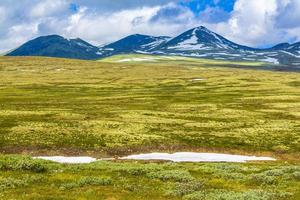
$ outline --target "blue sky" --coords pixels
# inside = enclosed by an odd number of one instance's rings
[[[180,1],[179,4],[189,7],[195,14],[199,14],[200,12],[204,10],[208,7],[217,7],[221,8],[225,11],[227,12],[231,12],[233,9],[234,4],[235,0],[182,0],[184,1]]]
[[[191,28],[202,25],[218,33],[235,42],[246,45],[257,47],[262,47],[271,46],[277,43],[284,42],[293,42],[300,41],[300,0],[21,0],[0,0],[0,52],[5,52],[18,46],[30,39],[43,35],[58,34],[68,38],[74,38],[79,37],[93,44],[98,45],[111,42],[131,34],[138,33],[152,35],[162,35],[175,36]]]

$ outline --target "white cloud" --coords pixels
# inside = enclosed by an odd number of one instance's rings
[[[91,12],[86,8],[81,8],[78,13],[70,16],[67,20],[67,26],[64,32],[64,35],[70,37],[80,37],[87,40],[97,42],[103,43],[110,42],[119,38],[138,31],[146,32],[139,28],[144,25],[159,9],[159,7],[145,7],[140,9],[125,10],[110,14],[106,13],[100,13]],[[134,23],[135,19],[139,19],[139,23]]]
[[[277,17],[277,23],[278,24],[275,24],[281,28],[295,28],[300,26],[300,1],[298,0],[283,0],[278,2],[279,4],[279,10],[280,12],[278,16]]]
[[[119,11],[111,14],[107,13],[100,13],[92,12],[86,7],[80,9],[78,13],[71,15],[68,19],[68,25],[64,32],[64,36],[79,37],[97,44],[101,44],[111,42],[131,34],[137,33],[155,35],[174,35],[188,27],[194,26],[196,24],[192,24],[192,13],[188,10],[175,16],[170,19],[166,18],[155,21],[151,20],[158,15],[161,10],[170,8],[174,8],[174,4],[168,4],[164,6],[145,7],[134,9]],[[163,18],[165,16],[159,16]],[[180,21],[183,23],[178,23]]]
[[[238,0],[234,6],[234,10],[230,19],[228,23],[231,33],[231,37],[237,38],[240,42],[244,43],[253,44],[263,43],[267,35],[270,35],[271,31],[273,28],[273,21],[277,14],[277,4],[276,0],[264,0],[256,1],[242,0]]]
[[[6,14],[5,9],[4,7],[0,7],[0,26],[6,18]]]
[[[257,1],[241,0],[237,0],[234,6],[234,10],[232,11],[230,19],[226,22],[210,25],[224,35],[236,42],[254,46],[262,46],[271,45],[276,43],[290,41],[297,37],[299,39],[300,33],[295,31],[290,30],[284,26],[291,24],[296,27],[300,27],[300,23],[299,19],[300,15],[300,0],[261,0]]]
[[[43,17],[52,16],[60,13],[67,10],[69,6],[69,1],[67,0],[45,0],[40,2],[31,9],[30,14],[31,17]]]
[[[22,1],[12,0],[0,0],[0,52],[15,48],[16,47],[28,40],[41,35],[58,34],[68,37],[79,37],[88,41],[94,44],[99,44],[111,42],[131,34],[137,33],[153,35],[168,35],[173,36],[195,26],[204,25],[216,32],[238,43],[254,46],[260,46],[269,45],[281,42],[300,40],[300,0],[237,0],[234,6],[234,10],[227,15],[216,8],[208,8],[201,14],[197,16],[188,8],[176,4],[177,0],[164,0],[162,1],[154,0],[149,3],[144,3],[151,1],[129,0],[103,0],[101,4],[96,0],[26,0]],[[78,9],[70,10],[70,3],[76,3],[79,5]]]

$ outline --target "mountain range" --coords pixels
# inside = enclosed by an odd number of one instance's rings
[[[176,55],[223,60],[242,61],[262,61],[274,64],[286,65],[300,67],[300,42],[292,44],[286,43],[282,43],[270,48],[262,49],[249,47],[235,43],[225,38],[218,34],[213,32],[202,26],[189,30],[175,37],[161,36],[152,36],[137,34],[129,36],[107,45],[97,47],[81,39],[69,39],[56,35],[43,36],[29,41],[7,54],[7,56],[41,56],[56,57],[80,59],[93,60],[99,59],[113,55],[134,53],[160,55]]]

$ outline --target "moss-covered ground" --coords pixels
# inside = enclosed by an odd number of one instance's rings
[[[127,62],[117,62],[129,58],[125,56],[99,61],[86,61],[50,58],[22,57],[0,57],[0,149],[3,155],[0,173],[0,188],[4,188],[1,195],[3,199],[190,199],[253,199],[299,199],[300,106],[300,73],[259,70],[264,63],[231,63],[227,62],[164,57],[158,61],[134,60]],[[272,156],[280,160],[276,162],[239,164],[215,163],[176,164],[172,163],[100,162],[87,165],[58,165],[46,162],[37,163],[47,170],[31,170],[31,162],[22,157],[3,156],[6,154],[49,155],[92,155],[96,157],[106,157],[125,155],[132,153],[162,151],[172,152],[179,151],[220,152]],[[3,167],[8,159],[16,159],[17,167]],[[249,69],[237,69],[238,65]]]

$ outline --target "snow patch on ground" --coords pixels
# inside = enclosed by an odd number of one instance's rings
[[[84,164],[94,162],[98,159],[90,157],[72,157],[56,156],[42,156],[38,157],[34,157],[34,158],[39,159],[41,159],[55,162],[69,164]]]
[[[196,81],[202,81],[206,79],[199,78],[195,78],[193,79],[189,80],[193,82]]]
[[[275,64],[280,64],[278,60],[274,58],[268,57],[264,59],[261,59],[261,61],[267,62]]]
[[[293,54],[289,52],[281,50],[283,51],[280,51],[291,56],[298,58],[300,58],[300,56]],[[299,54],[300,52],[300,51],[298,52]]]
[[[145,57],[141,58],[128,58],[119,60],[116,62],[134,62],[149,61],[154,61],[157,59],[155,58],[148,57]]]
[[[277,159],[266,157],[247,156],[237,155],[226,154],[206,153],[201,153],[183,152],[179,152],[177,153],[172,154],[164,153],[153,153],[145,154],[133,155],[125,157],[120,158],[126,160],[164,160],[176,162],[236,162],[243,163],[249,161],[273,161]]]
[[[269,157],[244,156],[242,155],[223,154],[213,153],[204,153],[182,152],[172,153],[174,154],[162,153],[153,153],[133,155],[128,156],[119,158],[119,159],[124,160],[161,160],[177,162],[234,162],[243,163],[249,161],[275,161],[276,159]],[[76,157],[54,156],[40,156],[38,157],[34,157],[35,159],[39,159],[51,161],[64,164],[86,164],[91,163],[97,161],[97,159],[92,157]],[[98,160],[116,160],[113,158],[104,158]]]

